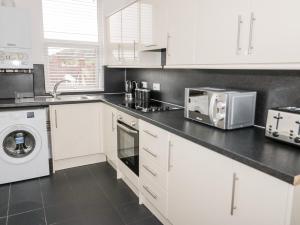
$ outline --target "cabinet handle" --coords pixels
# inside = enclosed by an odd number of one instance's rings
[[[143,130],[144,132],[145,133],[155,138],[157,138],[157,135],[153,134],[149,131],[147,130]]]
[[[121,61],[121,57],[120,52],[121,45],[119,43],[118,46],[118,61]]]
[[[173,167],[171,163],[171,152],[173,145],[170,140],[169,142],[168,157],[168,169],[169,173],[172,167]]]
[[[157,176],[157,173],[153,172],[150,168],[144,165],[143,164],[143,168],[146,170],[155,177]]]
[[[240,43],[241,33],[241,29],[243,21],[242,19],[242,15],[238,15],[238,23],[237,38],[237,45],[236,54],[239,55],[241,50],[242,50]]]
[[[157,44],[148,44],[150,45],[145,45],[146,48],[153,47],[157,46]]]
[[[252,53],[253,48],[254,50],[253,41],[254,27],[254,23],[256,19],[254,14],[253,12],[251,13],[250,26],[249,39],[248,54],[249,55],[253,54]]]
[[[157,155],[152,152],[147,148],[143,147],[143,150],[150,154],[151,155],[155,158],[157,158]]]
[[[235,197],[236,187],[236,183],[238,180],[237,174],[235,172],[233,175],[232,191],[231,207],[231,211],[230,213],[232,217],[234,214],[234,210],[238,209],[237,208],[235,205]]]
[[[159,197],[153,193],[152,194],[152,190],[151,192],[150,190],[147,186],[143,185],[143,188],[155,199],[157,199]]]
[[[169,33],[167,35],[167,47],[166,45],[167,56],[170,56],[170,50],[169,52],[170,43],[170,39],[171,37]]]
[[[112,124],[112,131],[114,131],[115,130],[114,123],[115,116],[113,112],[112,114],[112,122],[111,120]]]
[[[55,127],[58,128],[57,115],[57,110],[55,110]]]
[[[134,55],[133,56],[135,61],[136,59],[136,43],[134,39],[133,43]]]

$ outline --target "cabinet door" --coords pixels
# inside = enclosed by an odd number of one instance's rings
[[[133,65],[137,63],[139,59],[139,46],[140,42],[139,31],[139,2],[136,2],[122,10],[122,54],[123,60],[125,65]]]
[[[195,35],[196,13],[196,6],[197,0],[188,0],[184,1],[180,0],[166,0],[168,5],[167,32],[168,32],[167,39],[167,65],[189,65],[195,63]]]
[[[113,108],[107,105],[103,105],[103,141],[104,151],[108,159],[116,165],[117,155],[117,129],[116,125],[117,121],[116,110]]]
[[[106,45],[106,50],[107,64],[110,65],[118,65],[122,64],[122,54],[121,50],[122,40],[122,32],[121,11],[120,11],[107,18],[106,23],[107,28]]]
[[[239,63],[246,60],[247,50],[248,31],[249,29],[248,25],[249,19],[247,14],[250,4],[249,0],[230,0],[226,1],[218,0],[199,0],[197,3],[197,17],[196,22],[197,26],[196,45],[196,64],[220,64]]]
[[[249,55],[250,53],[249,61],[253,63],[300,63],[300,44],[299,40],[300,36],[300,22],[299,24],[300,16],[299,11],[300,5],[300,1],[296,0],[251,0],[251,10],[248,17],[252,17],[252,33],[249,34],[250,38],[249,43]]]
[[[30,25],[31,21],[30,18],[30,14],[26,10],[8,7],[0,7],[0,28],[1,32],[0,39],[0,46],[2,47],[23,48],[27,48],[27,49],[31,48],[31,40]]]
[[[166,48],[166,35],[167,37],[166,29],[167,15],[166,17],[167,0],[141,0],[140,4],[141,30],[141,49],[146,50]]]
[[[50,106],[51,134],[52,141],[53,159],[56,160],[64,159],[102,153],[101,142],[101,136],[102,132],[101,127],[101,105],[98,103],[87,103],[85,104],[74,104]]]
[[[236,163],[240,165],[236,169],[236,173],[238,180],[236,181],[235,196],[235,200],[234,204],[236,208],[234,211],[233,216],[234,225],[255,225],[253,224],[262,225],[285,225],[286,221],[288,202],[289,184],[256,170],[242,164]]]
[[[230,207],[232,188],[232,172],[230,161],[218,154],[212,151],[190,142],[176,136],[171,136],[171,142],[172,146],[170,150],[170,163],[171,167],[168,176],[168,218],[173,225],[181,225],[185,224],[192,225],[198,225],[202,224],[207,225],[231,224]]]

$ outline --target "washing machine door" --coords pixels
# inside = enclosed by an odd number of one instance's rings
[[[38,155],[41,149],[41,138],[37,131],[33,128],[27,125],[17,125],[6,128],[0,135],[0,158],[10,163],[14,164],[18,164],[25,163],[30,161]]]

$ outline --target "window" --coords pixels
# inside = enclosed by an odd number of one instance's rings
[[[103,49],[101,45],[102,35],[102,29],[99,28],[100,21],[100,16],[98,16],[99,8],[97,0],[42,0],[43,6],[43,18],[45,46],[46,70],[46,90],[51,92],[56,82],[65,79],[71,81],[63,83],[60,87],[60,90],[67,91],[96,91],[103,90],[103,70],[102,63]]]

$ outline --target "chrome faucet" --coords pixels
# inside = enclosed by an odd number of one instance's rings
[[[65,82],[71,82],[71,81],[67,79],[63,79],[65,80],[62,80],[56,83],[54,86],[53,90],[50,94],[55,98],[59,95],[62,93],[57,92],[58,88],[60,85],[61,84]]]

